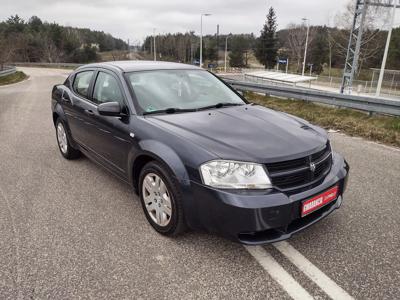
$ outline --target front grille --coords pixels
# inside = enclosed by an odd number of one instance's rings
[[[329,172],[332,165],[332,155],[329,142],[324,149],[308,156],[293,160],[273,163],[266,164],[267,169],[273,185],[283,190],[290,190],[302,188],[313,184],[323,179]],[[313,171],[311,165],[315,164],[315,168]]]

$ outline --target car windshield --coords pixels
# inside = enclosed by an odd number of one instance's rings
[[[240,97],[214,76],[205,70],[153,70],[151,71],[144,71],[127,73],[127,77],[136,97],[138,104],[144,113],[158,112],[159,111],[174,112],[195,110],[203,108],[221,107],[235,105],[241,105],[246,104]]]

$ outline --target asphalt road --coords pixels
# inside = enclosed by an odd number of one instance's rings
[[[0,88],[0,299],[156,299],[288,299],[292,297],[304,299],[304,292],[317,299],[340,298],[336,292],[340,290],[357,299],[400,299],[400,150],[339,134],[332,134],[333,148],[343,154],[351,165],[351,176],[343,207],[321,222],[296,236],[287,243],[250,249],[215,236],[193,232],[176,239],[165,238],[155,233],[147,223],[138,200],[127,186],[86,158],[70,161],[63,159],[57,147],[50,109],[50,94],[52,85],[63,81],[68,70],[26,68],[31,79],[14,85]],[[292,262],[290,254],[278,250],[285,245],[301,256],[297,262]],[[288,286],[287,278],[296,283]]]

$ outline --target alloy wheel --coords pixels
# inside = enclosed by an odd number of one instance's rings
[[[60,149],[62,152],[62,153],[66,154],[68,150],[68,145],[67,136],[63,125],[60,121],[57,126],[57,138]]]
[[[172,214],[171,196],[166,185],[159,175],[153,173],[149,173],[144,177],[142,185],[142,194],[145,206],[148,213],[151,219],[159,226],[163,227],[167,226],[170,222]]]

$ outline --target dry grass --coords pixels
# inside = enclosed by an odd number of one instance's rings
[[[20,71],[18,71],[12,74],[0,77],[0,85],[5,85],[19,82],[25,80],[28,76],[24,73]]]
[[[324,105],[321,105],[299,100],[289,100],[264,96],[252,93],[247,93],[246,98],[255,103],[277,110],[286,112],[304,119],[312,123],[328,129],[332,129],[339,130],[351,136],[359,136],[371,140],[394,146],[400,147],[400,117],[395,117],[378,115],[370,116],[366,113],[350,109],[341,109]]]

